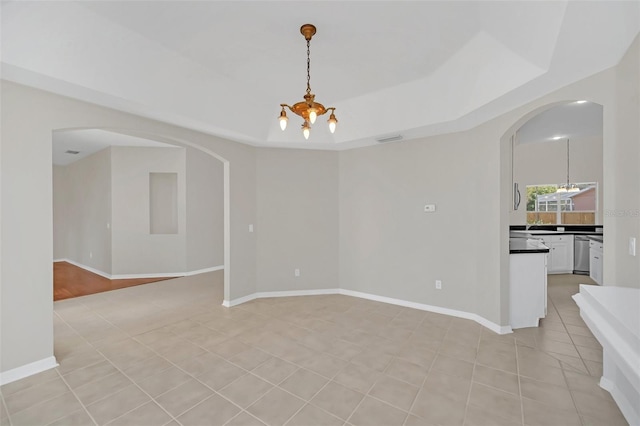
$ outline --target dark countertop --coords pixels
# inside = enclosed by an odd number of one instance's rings
[[[510,238],[509,242],[510,254],[519,254],[542,253],[549,253],[549,248],[543,244],[538,240],[534,240],[525,238]]]
[[[567,230],[563,231],[545,230],[512,230],[509,232],[518,234],[541,235],[560,235],[564,234],[583,235],[595,235],[602,236],[604,232],[577,231]]]

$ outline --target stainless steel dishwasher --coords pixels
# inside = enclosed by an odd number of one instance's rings
[[[589,240],[587,236],[575,235],[574,238],[574,274],[589,275],[590,270],[589,261],[590,251],[589,244]]]

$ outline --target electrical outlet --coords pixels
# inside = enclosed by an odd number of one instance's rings
[[[436,280],[435,283],[435,288],[439,290],[442,289],[442,281],[440,280]]]
[[[90,250],[89,257],[92,258],[92,253]]]
[[[250,233],[254,232],[254,228],[253,224],[249,224],[249,231]]]
[[[294,272],[294,276],[296,277],[300,277],[300,269],[295,269]]]

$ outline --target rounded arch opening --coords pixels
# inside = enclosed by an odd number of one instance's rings
[[[183,139],[135,129],[97,126],[79,127],[54,129],[53,133],[58,132],[62,132],[86,130],[99,130],[121,135],[145,139],[179,147],[190,148],[209,156],[217,160],[222,164],[223,184],[223,275],[224,288],[223,305],[227,306],[230,299],[231,277],[231,256],[230,241],[231,237],[230,220],[230,163],[228,159],[211,150],[196,143]]]
[[[569,174],[567,140],[572,139],[571,160],[571,174],[572,182],[597,182],[596,209],[593,226],[601,226],[604,206],[602,191],[604,187],[603,160],[604,133],[603,129],[604,117],[604,105],[600,102],[586,98],[566,98],[534,107],[522,115],[506,128],[499,141],[501,157],[500,207],[501,225],[500,231],[501,295],[501,315],[504,324],[509,323],[510,309],[510,263],[509,238],[512,225],[527,226],[527,186],[537,184],[561,184],[566,182]],[[575,155],[575,143],[580,138],[563,130],[554,132],[553,128],[548,129],[548,137],[537,141],[531,138],[526,138],[518,132],[529,124],[541,125],[542,117],[552,115],[563,108],[570,108],[574,105],[580,107],[583,103],[598,108],[599,133],[589,136],[581,135],[583,139],[593,138],[598,140],[591,153],[597,155],[591,160],[598,165],[598,176],[585,178],[584,172],[575,173],[575,164],[580,157]],[[558,144],[556,155],[549,152],[549,156],[552,160],[548,164],[538,163],[530,148],[535,145],[539,146],[538,152],[545,145],[553,145]],[[556,169],[554,174],[550,173],[548,178],[542,178],[537,182],[532,181],[531,173],[516,169],[524,163],[532,169],[536,164],[541,171]],[[518,153],[518,144],[529,147]],[[525,156],[526,160],[515,158],[519,155]],[[516,207],[519,198],[522,202]],[[565,225],[559,221],[556,225]]]

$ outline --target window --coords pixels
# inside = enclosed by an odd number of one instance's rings
[[[557,185],[527,185],[527,224],[595,224],[595,214],[597,210],[597,182],[577,184],[572,190],[564,191]]]

